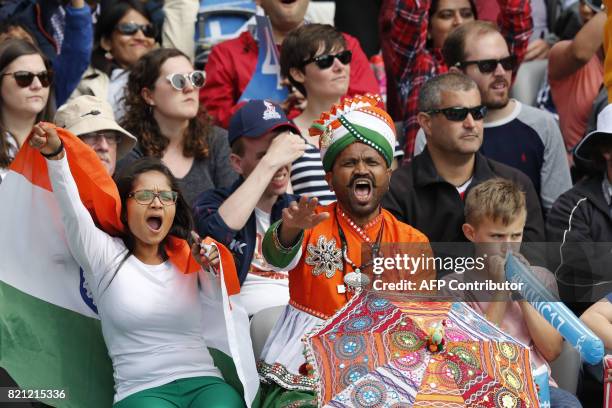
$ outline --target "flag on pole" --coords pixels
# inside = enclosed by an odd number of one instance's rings
[[[55,390],[64,392],[51,393],[57,398],[40,400],[53,406],[72,408],[112,406],[113,386],[112,365],[104,343],[97,311],[81,269],[70,253],[58,205],[53,194],[45,159],[26,142],[17,155],[0,187],[0,329],[0,367],[4,368],[22,389]],[[202,287],[202,302],[207,320],[205,338],[215,360],[226,365],[220,368],[227,382],[240,388],[248,407],[254,403],[259,385],[251,344],[247,315],[240,303],[238,279],[231,255],[221,244],[211,241],[221,251],[220,279],[202,271],[191,255],[189,246],[184,240],[172,239],[166,249],[172,262],[183,274],[199,271]],[[64,144],[69,160],[70,170],[78,186],[80,198],[98,226],[111,235],[117,236],[123,228],[119,218],[121,206],[116,186],[92,149],[68,131],[58,128],[58,133]]]

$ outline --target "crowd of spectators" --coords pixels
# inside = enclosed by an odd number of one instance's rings
[[[290,271],[271,266],[262,252],[262,242],[267,231],[300,196],[316,197],[321,206],[337,202],[329,165],[322,161],[322,146],[335,130],[326,125],[328,119],[341,116],[344,98],[360,95],[387,95],[377,100],[395,122],[397,138],[388,191],[381,199],[381,207],[424,234],[430,242],[478,242],[466,229],[466,198],[501,188],[511,191],[524,216],[519,243],[547,243],[544,255],[526,254],[530,261],[551,270],[561,299],[612,348],[610,341],[612,267],[612,116],[606,83],[606,45],[612,36],[605,0],[409,0],[336,1],[336,27],[306,19],[307,10],[319,3],[313,0],[255,0],[258,15],[268,16],[267,32],[253,19],[234,38],[214,45],[204,66],[195,66],[198,9],[207,0],[0,0],[0,183],[34,128],[42,138],[40,122],[51,122],[72,132],[93,149],[114,181],[133,184],[140,173],[162,172],[163,180],[148,180],[181,191],[180,198],[153,196],[150,206],[184,203],[200,236],[209,236],[226,245],[233,254],[248,315],[289,302]],[[488,187],[478,194],[479,184],[508,179],[512,184]],[[558,355],[558,347],[538,354],[551,362]],[[279,77],[268,90],[261,79],[265,74]],[[270,100],[279,87],[287,90],[285,100]],[[258,88],[260,98],[248,100],[246,89]],[[81,233],[98,234],[95,226],[87,224]],[[592,406],[592,396],[581,395],[583,406]],[[537,340],[534,347],[544,349],[542,338],[528,330]],[[209,354],[202,354],[209,370],[214,371]],[[584,382],[602,382],[585,372]],[[51,171],[59,179],[65,170],[58,167]],[[0,374],[3,385],[12,380]],[[578,407],[578,399],[565,403]]]

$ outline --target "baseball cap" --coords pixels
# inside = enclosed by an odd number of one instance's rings
[[[54,119],[54,123],[61,127],[66,129],[78,136],[93,132],[105,130],[114,130],[122,135],[121,141],[117,147],[117,159],[119,159],[127,154],[134,146],[137,140],[134,136],[116,123],[111,105],[106,101],[90,95],[84,95],[73,99],[59,108]]]
[[[241,137],[256,138],[261,136],[283,126],[291,128],[295,133],[300,134],[299,129],[291,122],[287,118],[283,110],[278,104],[264,100],[250,100],[243,105],[231,118],[228,131],[229,144],[232,145],[234,141]]]

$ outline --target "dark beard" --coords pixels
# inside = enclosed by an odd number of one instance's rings
[[[510,100],[509,94],[505,99],[500,101],[496,100],[494,101],[488,101],[490,100],[483,101],[483,103],[489,110],[505,108],[508,104]]]

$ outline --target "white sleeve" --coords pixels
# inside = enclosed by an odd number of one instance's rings
[[[178,49],[187,55],[192,62],[194,61],[195,47],[195,27],[200,3],[196,0],[165,0],[163,9],[165,16],[162,31],[162,46],[165,48],[174,48]]]
[[[94,292],[96,292],[101,281],[107,273],[111,272],[126,254],[126,248],[120,239],[111,237],[103,231],[97,228],[90,214],[84,206],[81,201],[77,187],[70,170],[66,156],[60,160],[47,160],[48,171],[54,194],[58,202],[69,248],[73,257],[83,269]],[[93,283],[89,279],[93,277]]]

